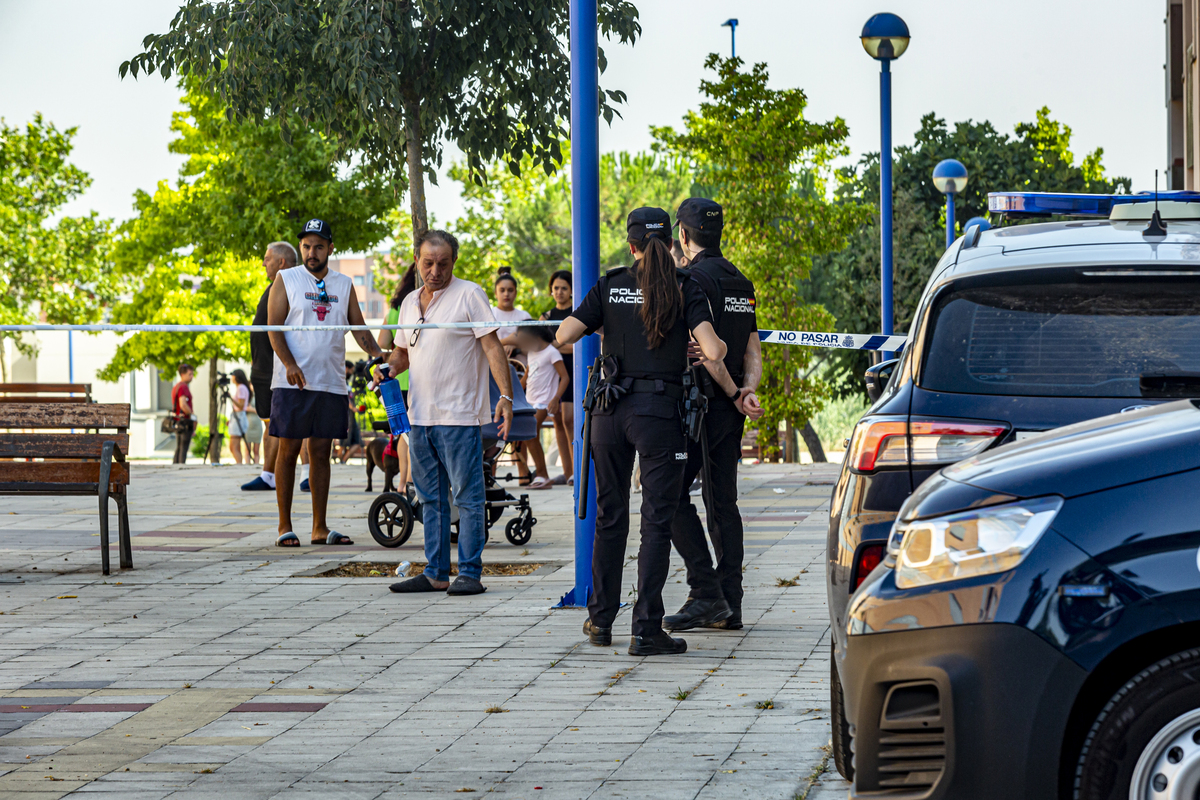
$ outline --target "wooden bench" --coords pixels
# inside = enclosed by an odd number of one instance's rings
[[[42,461],[0,461],[0,495],[64,496],[69,495],[98,496],[99,502],[100,538],[103,574],[110,573],[108,514],[110,497],[116,500],[119,520],[119,555],[121,568],[133,568],[126,491],[129,482],[129,470],[125,460],[129,440],[130,404],[39,403],[9,403],[0,405],[0,459],[46,459]],[[71,428],[95,431],[110,429],[112,433],[87,432],[71,433]]]
[[[91,384],[12,383],[0,383],[0,403],[91,403]]]

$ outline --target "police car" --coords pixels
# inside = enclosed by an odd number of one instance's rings
[[[991,194],[989,209],[1006,217],[1055,217],[1057,221],[996,227],[971,226],[939,261],[924,291],[901,358],[872,367],[866,379],[876,401],[856,426],[831,499],[827,581],[833,645],[832,691],[834,760],[842,775],[854,781],[851,797],[1126,797],[1197,797],[1200,775],[1200,689],[1168,699],[1187,719],[1150,713],[1151,701],[1119,708],[1124,715],[1145,713],[1149,730],[1114,734],[1112,713],[1135,682],[1154,683],[1158,663],[1200,646],[1200,436],[1200,412],[1190,403],[1155,406],[1200,395],[1200,193],[1150,195]],[[1192,510],[1189,526],[1178,529],[1181,504]],[[1114,518],[1122,507],[1136,509],[1142,516]],[[1189,679],[1200,688],[1199,653]],[[1174,473],[1189,473],[1189,479],[1155,483]],[[1074,423],[1094,428],[1047,432]],[[1168,563],[1170,579],[1151,576]],[[894,525],[898,536],[885,552]]]

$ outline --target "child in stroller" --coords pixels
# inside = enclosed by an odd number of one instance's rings
[[[483,442],[480,465],[484,473],[485,489],[485,536],[493,523],[502,516],[506,508],[511,508],[517,515],[506,524],[505,536],[512,545],[525,545],[531,539],[533,526],[537,523],[526,495],[515,497],[498,484],[493,475],[493,463],[509,442],[530,441],[537,435],[536,410],[528,403],[514,370],[510,366],[513,388],[513,419],[507,443],[499,438],[498,425],[493,422],[481,426]],[[384,492],[375,499],[368,514],[368,525],[373,538],[384,547],[399,547],[410,538],[414,520],[422,521],[421,502],[410,487],[406,493]],[[493,410],[499,401],[500,390],[489,374],[490,405]],[[451,521],[453,541],[457,541],[458,523],[458,509],[452,499]]]

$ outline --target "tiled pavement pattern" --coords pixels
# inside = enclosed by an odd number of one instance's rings
[[[357,539],[354,547],[274,548],[273,495],[237,491],[249,468],[134,465],[130,495],[136,569],[100,576],[95,499],[8,497],[0,502],[0,796],[8,800],[103,792],[128,800],[165,798],[439,797],[479,791],[512,798],[823,798],[844,796],[845,784],[826,775],[828,642],[821,555],[833,466],[744,466],[740,486],[747,527],[745,630],[689,632],[689,652],[683,657],[634,658],[625,654],[628,615],[619,616],[613,649],[592,648],[580,633],[584,612],[549,608],[573,583],[570,489],[530,492],[539,522],[526,553],[502,540],[488,544],[485,561],[535,561],[553,565],[523,578],[485,578],[490,591],[474,598],[391,595],[385,579],[334,579],[297,576],[343,559],[420,560],[420,525],[407,546],[393,551],[374,546],[363,522],[369,502],[361,467],[335,467],[331,509],[333,526]],[[667,609],[675,609],[687,593],[678,571],[667,586]],[[626,583],[633,585],[637,533],[631,537]],[[306,495],[298,495],[296,524],[307,525]],[[796,578],[796,587],[778,587],[777,578]]]

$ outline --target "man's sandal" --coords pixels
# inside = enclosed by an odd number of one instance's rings
[[[275,544],[279,547],[292,548],[301,547],[301,542],[298,536],[293,532],[287,532],[278,537]]]
[[[330,531],[323,544],[330,545],[352,545],[355,543],[347,536],[334,531]],[[321,542],[314,542],[314,544],[318,544]]]

